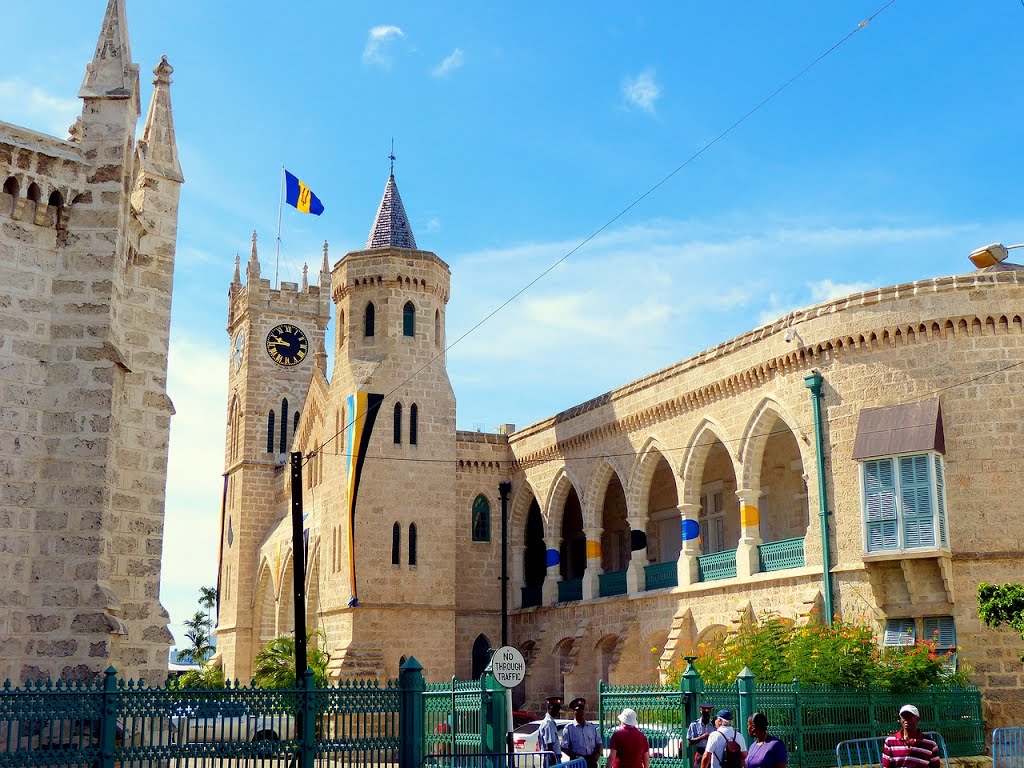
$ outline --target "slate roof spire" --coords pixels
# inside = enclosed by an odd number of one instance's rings
[[[390,157],[392,164],[391,172],[387,181],[382,199],[366,244],[366,249],[394,247],[417,250],[417,245],[394,178],[393,169],[393,153]]]

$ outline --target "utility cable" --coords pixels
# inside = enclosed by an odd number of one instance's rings
[[[444,357],[450,350],[521,296],[570,257],[581,249],[706,152],[725,138],[743,123],[782,93],[858,33],[864,29],[876,18],[897,1],[889,0],[873,13],[822,53],[722,131],[717,136],[675,168],[544,270],[457,338],[449,345],[385,394],[384,399],[393,394],[440,358]],[[318,450],[322,450],[347,430],[350,422],[328,439]],[[306,462],[312,456],[312,452],[305,457]]]

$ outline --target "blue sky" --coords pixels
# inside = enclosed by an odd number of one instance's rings
[[[447,338],[455,339],[606,222],[885,4],[880,0],[621,3],[356,3],[181,0],[161,3],[127,0],[134,57],[142,68],[143,110],[148,102],[152,68],[164,53],[175,68],[172,98],[185,185],[182,193],[168,385],[178,413],[172,424],[162,596],[181,640],[181,621],[195,611],[198,587],[215,583],[227,366],[226,293],[236,252],[246,256],[253,228],[259,233],[264,276],[272,274],[281,164],[302,178],[327,206],[319,219],[285,209],[280,279],[298,281],[303,260],[318,266],[322,240],[330,241],[332,261],[363,245],[386,180],[391,137],[395,139],[396,177],[420,247],[436,252],[453,270]],[[969,271],[968,251],[987,242],[1024,242],[1021,59],[1024,6],[1019,0],[898,0],[815,67],[448,353],[460,428],[490,430],[504,421],[524,426],[806,305],[864,288]],[[76,93],[94,48],[105,0],[79,0],[59,5],[19,3],[5,9],[6,40],[0,71],[0,119],[62,136],[80,109]]]

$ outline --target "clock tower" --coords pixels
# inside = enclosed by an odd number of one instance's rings
[[[330,276],[325,242],[318,285],[309,285],[304,266],[302,283],[282,282],[275,289],[268,279],[261,279],[255,232],[243,282],[238,258],[228,294],[227,330],[230,340],[230,350],[224,481],[221,511],[221,559],[218,578],[219,606],[216,632],[219,652],[232,659],[234,669],[247,671],[258,648],[253,647],[254,630],[252,609],[260,544],[279,519],[282,499],[288,490],[288,457],[308,388],[315,377],[325,378],[324,336],[331,315]]]

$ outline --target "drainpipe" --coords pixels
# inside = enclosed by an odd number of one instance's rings
[[[829,543],[828,512],[827,504],[821,407],[823,377],[819,371],[815,370],[804,378],[805,387],[811,390],[811,399],[813,411],[816,450],[819,511],[822,545],[824,608],[827,624],[831,626],[833,618],[831,560]]]

